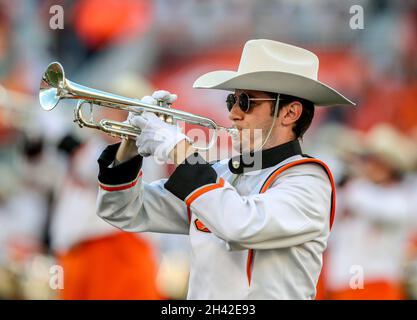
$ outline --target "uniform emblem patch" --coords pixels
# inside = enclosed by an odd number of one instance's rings
[[[195,219],[194,223],[197,230],[204,232],[211,233],[209,229],[198,219]]]

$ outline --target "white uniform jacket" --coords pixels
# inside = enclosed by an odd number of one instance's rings
[[[345,290],[350,288],[352,280],[358,275],[358,270],[362,273],[365,284],[381,281],[396,284],[401,284],[404,276],[404,265],[409,237],[416,226],[413,215],[413,199],[410,195],[409,186],[402,182],[385,185],[379,185],[362,178],[357,178],[350,181],[339,194],[340,198],[338,212],[342,214],[335,225],[329,243],[327,277],[326,276],[327,286],[333,291]]]
[[[98,161],[100,166],[98,204],[98,215],[111,224],[126,231],[135,232],[147,231],[168,233],[189,234],[192,250],[188,299],[314,299],[315,289],[322,266],[322,255],[326,247],[335,205],[335,190],[332,176],[326,165],[320,161],[303,156],[298,139],[271,149],[261,151],[256,154],[261,157],[261,166],[255,167],[241,156],[211,164],[207,163],[197,154],[190,156],[184,164],[179,165],[169,178],[149,183],[142,182],[141,166],[142,158],[138,156],[117,166],[111,167],[119,145],[109,146],[102,154]]]

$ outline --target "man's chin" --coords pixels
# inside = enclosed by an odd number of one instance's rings
[[[232,145],[233,151],[238,153],[240,154],[252,152],[260,150],[263,144],[262,134],[258,137],[254,137],[256,138],[254,139],[247,136],[241,135],[240,136],[236,136],[232,137]]]

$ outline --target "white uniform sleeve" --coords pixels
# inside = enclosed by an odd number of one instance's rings
[[[186,172],[196,170],[194,165],[187,168],[179,166],[165,185],[172,192],[180,197],[190,206],[192,211],[204,224],[211,232],[228,243],[231,249],[261,249],[284,248],[295,246],[313,240],[328,230],[330,217],[331,203],[331,186],[328,176],[321,166],[314,164],[306,164],[293,167],[283,172],[273,186],[264,193],[250,196],[242,196],[228,183],[216,177],[209,184],[201,185],[186,196],[179,190],[190,189],[189,179],[197,173],[191,174]],[[204,176],[203,170],[210,171],[207,166],[205,170],[201,164],[199,176]]]
[[[189,228],[187,209],[184,203],[165,189],[164,184],[165,180],[160,180],[149,184],[142,182],[141,166],[142,158],[138,156],[115,167],[109,167],[113,161],[119,145],[113,145],[104,150],[98,161],[100,166],[99,181],[99,189],[97,203],[97,214],[103,219],[114,226],[125,231],[134,232],[141,232],[146,231],[167,233],[188,234]]]
[[[353,182],[348,186],[344,195],[344,200],[346,205],[346,209],[355,214],[360,215],[365,219],[368,219],[380,223],[392,224],[403,223],[409,219],[411,215],[411,209],[410,202],[406,200],[405,191],[397,185],[394,187],[389,187],[379,186],[363,180],[358,180]]]

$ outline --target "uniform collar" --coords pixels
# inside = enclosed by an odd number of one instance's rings
[[[245,172],[253,171],[268,168],[274,166],[279,163],[293,156],[302,154],[301,147],[298,139],[291,141],[269,149],[254,152],[246,153],[233,157],[229,160],[228,165],[230,171],[235,174],[241,174]]]

